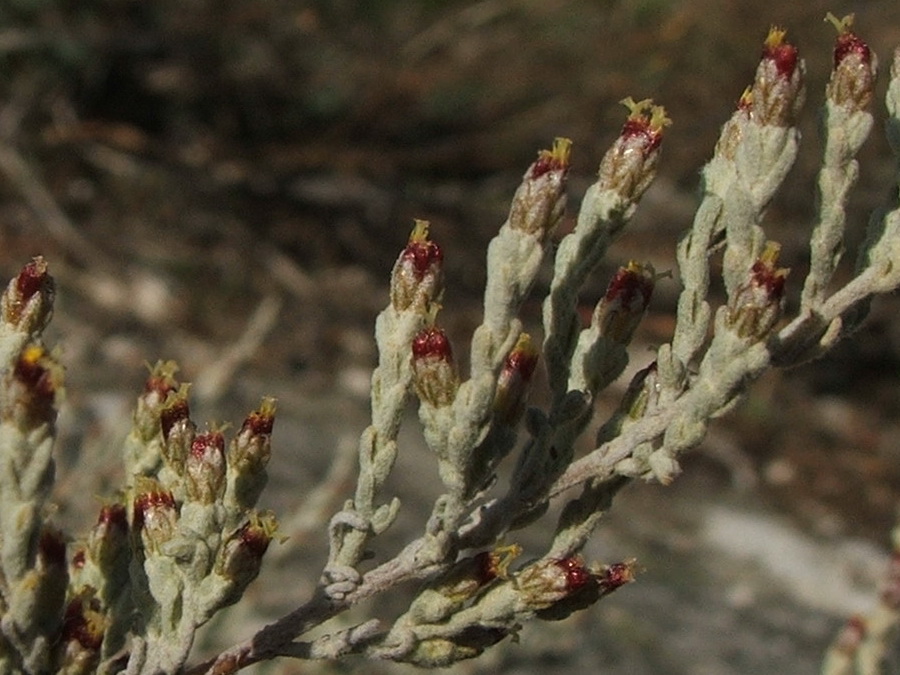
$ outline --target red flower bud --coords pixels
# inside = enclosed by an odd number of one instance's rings
[[[178,390],[178,383],[174,376],[178,369],[177,365],[171,361],[166,362],[158,361],[152,368],[146,381],[143,393],[138,397],[133,417],[133,433],[141,445],[153,444],[160,433],[161,422],[164,440],[168,433],[168,429],[173,425],[171,421],[162,422],[161,415],[165,402]]]
[[[826,90],[827,97],[838,105],[857,110],[866,109],[872,98],[877,67],[876,60],[868,45],[851,30],[854,16],[851,14],[839,19],[829,12],[825,18],[835,26],[838,33],[834,49],[834,62],[832,74]]]
[[[515,426],[523,414],[529,391],[531,380],[539,359],[539,353],[528,334],[522,333],[513,349],[509,353],[500,372],[493,406],[496,421],[506,426]]]
[[[263,557],[277,529],[277,523],[273,514],[268,512],[252,513],[249,520],[228,537],[221,549],[215,567],[216,573],[232,581],[234,586],[228,602],[236,601],[250,582],[258,575]]]
[[[536,161],[527,170],[512,200],[508,222],[512,229],[538,236],[542,241],[555,230],[565,210],[566,198],[565,192],[572,142],[565,138],[555,138],[552,150],[541,150]]]
[[[624,199],[630,202],[637,201],[652,181],[655,176],[664,129],[672,123],[666,115],[664,108],[653,104],[652,100],[647,99],[636,102],[630,97],[620,102],[629,109],[629,115],[618,137],[601,162],[599,173],[599,181],[603,189],[615,191]]]
[[[48,265],[42,257],[38,256],[28,263],[9,284],[0,301],[0,317],[4,323],[10,324],[21,332],[34,335],[40,333],[49,321],[52,311],[54,292],[54,282],[48,271]]]
[[[594,572],[594,580],[597,584],[599,588],[601,596],[606,595],[613,592],[622,586],[635,580],[635,571],[636,563],[634,559],[603,566],[600,570]]]
[[[479,590],[498,578],[507,578],[509,565],[521,552],[521,546],[514,545],[502,546],[490,551],[484,551],[459,561],[443,576],[433,586],[434,590],[447,598],[455,605],[459,605],[475,595]]]
[[[225,488],[225,476],[226,472],[225,455],[225,443],[223,434],[218,431],[211,431],[206,433],[199,434],[194,437],[184,464],[186,482],[185,487],[188,498],[202,504],[211,504],[221,498]]]
[[[776,324],[781,315],[785,281],[790,270],[776,267],[781,246],[774,242],[767,242],[765,249],[758,260],[754,263],[749,272],[748,279],[738,287],[728,302],[726,322],[740,337],[759,341],[764,339]]]
[[[195,438],[196,426],[190,418],[190,412],[188,398],[188,385],[182,383],[175,392],[170,392],[158,413],[159,421],[159,428],[163,437],[162,454],[167,466],[179,476],[184,475],[185,465]]]
[[[128,542],[129,527],[125,505],[120,503],[112,503],[102,506],[96,523],[89,535],[87,546],[92,561],[102,570],[106,571],[116,569],[117,562],[130,553]]]
[[[42,424],[55,422],[57,397],[61,391],[63,374],[61,366],[55,360],[41,345],[33,343],[25,347],[14,364],[9,379],[8,389],[12,394],[9,400],[9,407],[3,414],[11,416],[22,429],[32,429]]]
[[[160,426],[164,441],[168,441],[174,427],[185,421],[190,421],[190,409],[188,400],[186,395],[179,395],[174,390],[166,401],[159,414]]]
[[[447,406],[454,401],[459,384],[459,379],[453,362],[451,345],[445,332],[439,328],[433,326],[422,329],[415,337],[412,344],[412,363],[414,374],[414,385],[421,400],[435,407]]]
[[[173,493],[167,490],[155,479],[142,476],[138,476],[136,480],[133,507],[132,526],[140,533],[145,549],[154,552],[158,552],[161,546],[172,538],[177,526],[178,514]]]
[[[804,95],[804,68],[796,48],[784,40],[787,31],[772,26],[766,38],[761,59],[757,69],[751,95],[751,114],[758,124],[785,127],[791,125],[803,101]]]
[[[406,247],[401,253],[393,268],[390,287],[391,303],[395,310],[402,311],[412,308],[423,313],[427,312],[432,302],[440,296],[442,288],[443,253],[439,245],[428,239],[428,221],[417,220]]]
[[[517,587],[521,593],[522,601],[527,608],[533,610],[545,609],[578,592],[591,582],[593,577],[580,555],[562,559],[542,559],[518,572],[514,578]]]
[[[107,621],[101,610],[100,602],[95,596],[95,589],[85,586],[66,605],[63,622],[62,633],[62,641],[67,644],[66,650],[67,654],[66,661],[72,662],[70,657],[85,658],[84,651],[98,652],[102,644]],[[77,643],[72,646],[67,643]]]
[[[643,266],[631,260],[626,267],[621,267],[613,277],[609,284],[604,298],[598,303],[591,322],[598,327],[600,335],[609,339],[618,344],[627,344],[644,315],[649,304],[654,289],[656,276],[652,265],[646,262]]]
[[[274,398],[264,398],[258,409],[250,413],[243,423],[239,432],[232,442],[229,451],[228,460],[233,469],[241,473],[261,471],[267,464],[271,455],[271,436],[274,424],[276,408]]]
[[[61,531],[49,526],[45,526],[41,531],[38,540],[38,545],[37,549],[38,553],[39,566],[45,568],[52,568],[65,569],[66,563],[66,543]]]

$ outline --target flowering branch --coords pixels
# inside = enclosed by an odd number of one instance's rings
[[[781,28],[769,31],[752,85],[742,94],[703,173],[702,198],[695,220],[676,248],[681,289],[672,341],[658,347],[655,360],[634,375],[617,409],[599,426],[593,450],[576,460],[575,445],[592,419],[598,394],[626,370],[630,343],[649,305],[659,276],[650,264],[631,260],[616,271],[585,326],[578,311],[579,295],[615,239],[621,235],[655,173],[669,120],[664,109],[649,100],[623,100],[629,114],[585,196],[574,229],[559,242],[543,313],[543,343],[524,331],[519,312],[552,248],[552,237],[565,211],[571,142],[560,137],[527,168],[506,219],[488,248],[484,316],[469,344],[469,372],[461,373],[450,339],[439,323],[443,292],[443,250],[430,236],[428,223],[418,220],[391,273],[389,304],[376,319],[375,336],[379,357],[371,382],[371,422],[358,439],[359,476],[353,494],[328,522],[329,554],[311,600],[207,662],[187,667],[195,632],[221,608],[236,602],[254,578],[277,527],[273,514],[255,509],[266,480],[276,405],[265,398],[230,440],[217,426],[199,430],[190,415],[189,388],[176,380],[176,365],[161,361],[151,370],[122,450],[129,480],[123,493],[102,506],[95,527],[70,550],[49,516],[56,412],[62,389],[62,367],[40,338],[52,311],[53,285],[43,258],[36,258],[8,285],[0,310],[0,671],[19,673],[233,673],[250,664],[277,657],[330,659],[357,654],[433,668],[474,657],[516,631],[525,620],[560,620],[635,580],[636,561],[588,562],[579,553],[622,486],[636,479],[670,483],[680,474],[679,457],[702,441],[711,419],[728,411],[758,377],[770,367],[794,365],[820,355],[859,325],[872,296],[900,288],[900,211],[895,204],[873,216],[850,283],[831,289],[843,251],[848,193],[858,175],[855,156],[872,126],[871,102],[877,59],[852,29],[852,17],[828,17],[838,33],[824,113],[823,164],[819,178],[819,216],[810,238],[810,267],[795,317],[783,317],[788,270],[779,266],[780,247],[764,233],[764,212],[796,157],[800,137],[796,122],[805,94],[803,61]],[[373,541],[393,526],[402,504],[386,487],[398,456],[400,424],[413,398],[442,483],[422,534],[378,567],[365,562]],[[897,615],[896,560],[879,615],[855,622],[829,657],[829,675],[837,675],[881,649]],[[300,638],[344,611],[413,579],[422,585],[401,614]],[[566,499],[553,536],[541,551],[526,560],[515,531],[542,517],[554,497]],[[900,157],[900,50],[895,52],[887,98],[889,139]],[[546,409],[528,406],[529,391],[541,357],[549,375],[550,401]],[[721,254],[725,299],[720,307],[710,304],[711,257]],[[516,453],[509,483],[499,486],[498,466]]]

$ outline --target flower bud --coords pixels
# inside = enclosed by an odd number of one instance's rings
[[[626,267],[621,267],[613,277],[608,286],[605,296],[596,306],[592,322],[598,329],[600,336],[605,337],[618,344],[627,345],[644,315],[649,304],[655,285],[655,273],[652,265],[646,262],[643,266],[631,260]]]
[[[170,394],[177,390],[178,384],[174,376],[178,369],[177,365],[172,361],[158,361],[151,369],[150,374],[145,383],[144,390],[138,398],[133,416],[133,433],[142,444],[148,444],[160,434],[160,415],[162,407]]]
[[[54,424],[56,417],[57,401],[62,389],[63,371],[56,359],[39,344],[33,343],[24,347],[15,362],[11,372],[7,374],[5,387],[7,400],[3,402],[2,416],[11,420],[22,430],[34,429],[43,424]]]
[[[14,327],[20,332],[35,335],[41,332],[50,320],[52,312],[54,293],[54,281],[47,271],[48,266],[43,257],[37,256],[25,266],[9,284],[0,301],[0,320]]]
[[[178,476],[183,475],[186,462],[190,454],[196,433],[196,426],[190,418],[188,395],[189,385],[183,384],[176,390],[169,393],[159,413],[159,427],[163,438],[162,454],[167,466],[171,468]]]
[[[593,577],[598,586],[601,597],[610,594],[622,586],[632,582],[635,578],[636,561],[631,559],[626,561],[605,565],[593,571]]]
[[[36,553],[33,564],[17,581],[15,589],[4,598],[12,601],[4,618],[4,626],[9,621],[30,632],[50,634],[58,631],[64,603],[68,581],[68,572],[66,562],[66,544],[62,532],[49,525],[44,525],[37,537]]]
[[[88,536],[87,549],[91,559],[102,571],[107,572],[118,571],[118,563],[129,553],[128,540],[129,529],[126,508],[122,503],[113,503],[102,506],[96,523]]]
[[[788,269],[776,267],[781,246],[774,242],[767,242],[765,249],[758,260],[754,263],[749,272],[748,279],[740,285],[729,299],[725,323],[742,338],[758,341],[766,337],[780,318],[783,303],[785,279],[789,273]]]
[[[190,500],[204,504],[211,504],[220,499],[224,492],[226,471],[225,458],[225,443],[223,434],[217,430],[195,435],[184,463],[186,483],[185,487],[187,496]]]
[[[133,504],[132,526],[135,532],[139,533],[146,551],[158,553],[161,547],[173,537],[177,526],[178,514],[174,497],[171,491],[167,490],[155,479],[143,476],[136,476]]]
[[[583,609],[625,584],[634,580],[635,560],[630,560],[609,565],[587,567],[582,557],[576,555],[560,559],[543,559],[520,571],[515,577],[516,587],[522,592],[522,600],[528,609],[539,612],[538,616],[543,619],[559,620],[578,610]]]
[[[395,310],[402,311],[412,308],[416,311],[426,313],[432,302],[439,298],[442,290],[443,253],[439,245],[428,239],[429,222],[417,219],[407,245],[398,258],[392,271],[390,287],[391,303]]]
[[[526,404],[532,378],[538,362],[539,354],[529,335],[522,332],[516,344],[507,356],[498,378],[497,387],[493,404],[495,420],[500,424],[509,427],[515,426],[523,414]]]
[[[250,582],[258,575],[263,557],[277,529],[277,522],[273,513],[267,511],[260,513],[252,513],[248,521],[232,533],[226,540],[220,551],[215,567],[216,574],[233,581],[233,589],[227,602],[235,602]]]
[[[850,14],[838,20],[830,11],[826,16],[826,20],[832,23],[838,32],[834,50],[834,61],[832,74],[826,89],[826,96],[838,106],[846,106],[854,110],[862,110],[867,108],[872,98],[877,67],[877,60],[867,44],[858,37],[851,29],[854,15]]]
[[[271,438],[276,412],[275,400],[267,397],[263,399],[258,409],[248,415],[239,432],[230,443],[227,457],[228,471],[228,481],[226,503],[241,515],[255,505],[267,481],[266,467],[271,455]]]
[[[101,610],[100,602],[95,596],[95,589],[85,585],[68,603],[65,609],[61,637],[64,648],[61,672],[76,674],[95,672],[100,656],[100,651],[108,621]]]
[[[750,96],[750,105],[751,115],[758,124],[783,127],[791,126],[802,104],[805,95],[804,84],[804,66],[798,55],[798,49],[784,40],[787,31],[773,26],[770,30],[765,41],[762,56],[757,69]]]
[[[268,397],[263,399],[258,409],[249,414],[243,423],[239,432],[232,442],[229,450],[228,459],[230,465],[239,472],[258,472],[263,470],[269,461],[271,454],[271,436],[274,424],[276,408],[274,399]]]
[[[603,189],[615,191],[626,201],[635,202],[640,198],[655,176],[664,129],[671,124],[671,120],[667,117],[664,108],[653,104],[652,100],[646,99],[636,102],[630,97],[620,102],[629,109],[629,115],[618,137],[601,162],[599,173],[599,183]]]
[[[443,407],[454,401],[459,384],[459,379],[453,362],[451,345],[444,331],[434,325],[421,330],[415,337],[412,344],[412,362],[414,377],[414,385],[421,400],[435,407]]]
[[[528,609],[535,610],[545,609],[566,598],[577,593],[593,581],[593,576],[580,556],[573,556],[562,559],[542,559],[518,572],[514,578],[515,584],[521,594],[521,599]]]
[[[565,211],[566,199],[565,192],[572,142],[565,138],[555,138],[552,150],[541,150],[536,161],[527,170],[520,185],[513,198],[508,219],[509,225],[512,229],[538,236],[543,241],[555,230]]]
[[[499,547],[491,551],[484,551],[459,561],[442,577],[435,584],[433,589],[448,599],[457,606],[472,597],[480,590],[497,578],[506,578],[508,574],[508,569],[513,560],[521,553],[521,547],[515,544]]]

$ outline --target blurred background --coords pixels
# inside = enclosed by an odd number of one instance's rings
[[[85,530],[97,505],[88,495],[109,495],[123,481],[115,454],[149,361],[174,358],[193,385],[195,420],[238,421],[266,392],[280,399],[272,482],[266,505],[277,509],[290,537],[250,592],[250,603],[214,624],[198,649],[235,641],[286,608],[285,584],[296,585],[298,600],[309,589],[324,558],[324,537],[316,523],[351,493],[353,438],[366,425],[368,376],[375,359],[371,324],[387,300],[388,273],[416,218],[428,219],[447,256],[443,320],[459,351],[479,321],[484,249],[504,218],[510,196],[536,152],[561,134],[574,140],[570,209],[561,232],[571,227],[581,194],[626,117],[620,99],[653,97],[675,121],[666,136],[659,175],[635,218],[583,295],[586,308],[597,301],[614,269],[632,257],[674,270],[674,244],[692,220],[699,172],[754,69],[769,25],[782,24],[808,63],[808,91],[801,157],[768,216],[767,233],[782,243],[793,307],[804,277],[819,155],[815,117],[830,66],[834,32],[823,15],[856,12],[856,30],[887,63],[900,38],[900,6],[894,1],[781,3],[763,11],[754,0],[659,0],[305,1],[270,0],[8,0],[0,5],[0,270],[7,279],[38,252],[47,258],[60,289],[49,341],[62,344],[69,398],[61,420],[59,514],[76,532]],[[638,582],[568,622],[524,628],[521,643],[506,642],[480,661],[459,665],[453,672],[735,673],[817,673],[819,656],[844,617],[873,603],[900,491],[900,428],[897,393],[900,340],[896,297],[879,299],[861,333],[815,364],[763,377],[740,408],[712,429],[703,447],[685,461],[685,475],[671,487],[637,485],[624,493],[588,553],[606,562],[636,556],[645,570]],[[398,475],[394,486],[408,508],[375,557],[381,561],[416,532],[437,488],[433,468],[411,419]],[[871,210],[891,194],[894,166],[882,135],[884,76],[874,106],[876,128],[865,149],[848,232],[849,263]],[[651,347],[670,339],[678,283],[663,279],[631,355],[636,369],[652,359]],[[319,666],[323,672],[407,672],[404,667],[351,662]],[[522,534],[528,555],[540,554],[541,530]],[[536,332],[541,287],[523,315]],[[624,390],[624,377],[601,404],[601,419]],[[280,662],[264,672],[307,672],[309,666]],[[379,604],[388,616],[401,605]]]

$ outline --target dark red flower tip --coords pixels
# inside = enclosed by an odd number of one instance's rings
[[[416,225],[405,248],[401,254],[401,262],[409,263],[417,280],[421,281],[428,272],[443,261],[443,253],[441,247],[436,243],[428,238],[428,224],[424,221],[416,221]]]
[[[274,399],[267,398],[263,402],[258,410],[251,412],[243,422],[240,433],[248,432],[256,436],[264,436],[271,435],[274,426],[275,414],[275,403]]]
[[[147,513],[154,510],[161,509],[174,510],[176,506],[175,500],[173,495],[170,491],[162,489],[145,491],[137,495],[134,500],[134,524],[135,528],[139,529],[143,527],[145,523]]]
[[[170,378],[166,376],[160,376],[152,375],[145,382],[144,393],[154,393],[158,394],[161,400],[164,400],[169,393],[176,391],[176,387],[174,381]]]
[[[450,342],[445,332],[441,329],[435,326],[431,326],[423,329],[414,337],[412,345],[412,351],[414,359],[434,358],[452,362],[452,350]]]
[[[797,66],[799,55],[797,48],[784,40],[787,31],[773,26],[770,30],[764,44],[762,59],[771,60],[774,64],[779,75],[785,78],[791,78]]]
[[[60,367],[55,364],[44,348],[37,344],[30,344],[23,349],[13,368],[13,376],[25,389],[20,401],[25,407],[31,424],[54,419],[55,413],[56,394],[62,384],[62,372]]]
[[[525,381],[529,381],[533,375],[539,359],[535,351],[529,352],[522,350],[514,349],[508,356],[505,363],[506,368],[519,374]]]
[[[551,150],[541,150],[538,155],[538,159],[532,164],[530,175],[532,179],[536,179],[543,175],[553,171],[567,171],[569,167],[572,142],[566,138],[559,137],[554,140],[553,146]]]
[[[98,516],[97,523],[100,526],[104,526],[108,528],[124,531],[128,530],[127,514],[125,506],[119,503],[115,503],[105,505],[101,508]]]
[[[92,594],[85,593],[74,598],[67,604],[63,618],[62,637],[64,642],[76,641],[82,648],[92,651],[98,651],[102,644],[104,634],[100,603]]]
[[[16,288],[21,297],[22,302],[26,302],[34,295],[43,290],[52,290],[52,279],[48,273],[48,266],[43,257],[38,256],[22,268],[16,279]]]
[[[846,32],[838,36],[834,50],[834,67],[837,68],[842,61],[850,55],[857,54],[864,63],[871,63],[872,56],[871,51],[868,45],[854,33],[850,32]]]
[[[649,304],[655,285],[652,267],[642,266],[631,260],[627,266],[619,268],[608,285],[605,298],[608,302],[617,299],[626,307],[630,307],[639,294],[641,301],[641,305],[645,307]],[[649,269],[649,275],[645,272]]]
[[[611,593],[622,586],[634,581],[635,577],[635,560],[629,560],[621,562],[614,563],[605,567],[601,572],[596,575],[596,580],[603,594]]]
[[[73,555],[72,559],[71,564],[74,569],[82,569],[86,562],[86,550],[83,548],[79,548]]]
[[[189,419],[190,415],[189,403],[186,397],[180,396],[174,398],[167,403],[160,412],[160,422],[163,438],[168,439],[172,428],[179,422]]]
[[[872,54],[869,46],[852,31],[852,26],[854,19],[854,14],[849,14],[840,19],[830,12],[826,16],[825,20],[831,22],[838,33],[833,53],[834,59],[833,65],[836,69],[844,59],[853,54],[858,55],[861,61],[870,65],[872,61]]]
[[[216,430],[196,435],[191,444],[190,454],[198,459],[204,458],[211,448],[218,452],[219,455],[224,455],[225,445],[224,435]]]
[[[576,592],[584,587],[593,580],[593,575],[590,570],[586,567],[583,559],[579,556],[573,556],[561,559],[555,561],[556,565],[565,572],[566,580],[566,590],[572,593]]]
[[[665,109],[661,106],[655,105],[650,98],[635,102],[630,96],[620,102],[629,109],[629,115],[620,133],[620,139],[627,140],[638,139],[643,155],[648,155],[660,146],[665,128],[671,124],[671,120],[666,116]]]
[[[788,271],[782,268],[776,269],[773,262],[761,258],[755,262],[751,269],[751,275],[753,283],[756,287],[764,289],[770,299],[775,300],[779,300],[784,296],[785,284]]]
[[[539,353],[532,341],[530,335],[526,333],[522,333],[519,337],[515,345],[506,358],[504,364],[503,373],[514,373],[520,377],[526,382],[530,381],[533,374],[539,361]]]
[[[240,528],[238,535],[241,547],[250,554],[255,557],[260,558],[265,554],[271,541],[273,532],[271,528],[262,525],[258,523],[249,522]]]
[[[177,390],[178,383],[175,378],[175,374],[178,369],[177,365],[172,361],[165,362],[159,361],[156,365],[152,367],[150,376],[146,380],[144,388],[144,393],[156,393],[161,401],[165,401],[168,394]]]
[[[56,389],[56,384],[52,373],[45,363],[46,351],[39,345],[33,344],[24,348],[13,369],[15,378],[27,386],[30,391],[39,398],[48,398],[52,400]]]
[[[66,544],[61,532],[51,527],[45,527],[41,532],[38,541],[38,552],[45,564],[63,567],[66,561]]]

